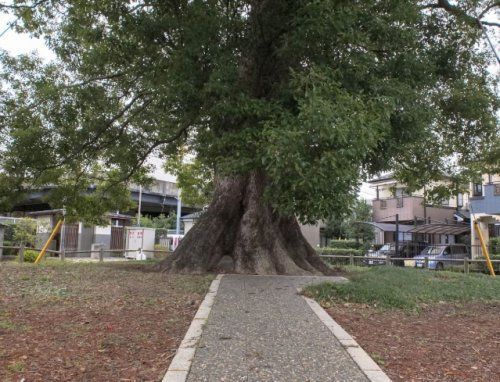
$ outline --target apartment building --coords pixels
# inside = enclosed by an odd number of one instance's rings
[[[481,182],[471,184],[470,191],[470,200],[471,224],[473,224],[473,220],[477,221],[483,237],[487,245],[492,237],[500,237],[500,174],[486,174],[482,176]],[[474,257],[481,255],[480,245],[480,241],[472,225],[471,230],[471,236],[472,254]]]
[[[467,209],[468,198],[467,194],[459,194],[443,200],[438,203],[431,203],[425,198],[424,189],[413,192],[408,192],[404,184],[397,181],[391,172],[368,181],[369,185],[375,192],[375,198],[372,202],[373,216],[373,224],[376,230],[377,243],[394,242],[396,229],[398,230],[398,240],[407,240],[411,239],[427,241],[431,243],[455,243],[456,235],[468,233],[469,227],[458,222],[468,220],[469,216]]]

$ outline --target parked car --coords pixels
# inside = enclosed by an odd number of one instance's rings
[[[397,254],[395,250],[396,246],[396,243],[387,243],[382,246],[379,250],[375,251],[368,251],[365,255],[366,259],[364,261],[365,264],[372,265],[378,265],[385,264],[386,258],[388,255],[392,258],[406,258],[410,259],[419,254],[422,249],[428,246],[428,243],[424,242],[414,241],[402,241],[398,243],[399,250]],[[404,266],[404,260],[395,260],[391,263],[398,266]],[[380,258],[380,260],[374,259],[372,258]]]
[[[458,263],[450,260],[462,260],[465,258],[470,258],[470,254],[468,246],[463,244],[446,244],[444,245],[431,245],[425,248],[418,256],[414,257],[415,263],[415,267],[420,268],[425,268],[425,258],[428,258],[428,269],[442,270],[451,268]]]

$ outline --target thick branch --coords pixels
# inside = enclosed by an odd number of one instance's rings
[[[487,13],[492,9],[496,7],[500,7],[500,1],[494,1],[490,4],[479,14],[478,19],[482,19],[485,15]],[[483,23],[484,25],[484,22]]]
[[[30,5],[25,4],[27,5],[22,4],[20,5],[4,4],[0,4],[0,9],[13,9],[17,10],[26,9],[33,9],[42,4],[46,2],[48,2],[48,0],[39,0]]]
[[[496,1],[487,6],[480,14],[478,17],[473,16],[469,14],[461,8],[457,6],[450,3],[449,0],[437,0],[437,3],[428,4],[423,6],[422,8],[442,9],[458,18],[463,20],[469,24],[478,28],[482,30],[483,25],[496,26],[500,26],[500,24],[496,22],[492,22],[486,21],[481,20],[490,10],[496,7],[500,6],[500,1]]]

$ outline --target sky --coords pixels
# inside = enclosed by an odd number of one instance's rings
[[[16,19],[12,16],[4,14],[0,14],[0,34],[5,31],[0,37],[0,49],[4,49],[13,55],[25,54],[33,52],[37,52],[42,57],[47,60],[51,60],[56,56],[48,49],[43,40],[34,38],[26,34],[20,34],[11,29],[6,30],[9,24]],[[175,177],[165,173],[162,169],[161,160],[157,158],[151,158],[150,163],[154,165],[156,169],[152,174],[158,179],[170,181],[175,181]],[[363,199],[370,200],[375,198],[375,190],[370,188],[368,184],[363,183],[359,192],[359,197]],[[491,32],[489,35],[500,55],[500,45],[497,32],[495,37]],[[500,74],[500,64],[490,66],[489,70],[497,76]],[[499,15],[488,18],[491,21],[498,21]]]

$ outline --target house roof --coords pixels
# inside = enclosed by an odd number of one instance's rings
[[[389,173],[384,174],[373,178],[367,181],[367,183],[377,183],[383,181],[394,179],[394,174],[393,172],[389,172]]]
[[[465,234],[470,232],[470,225],[461,223],[452,224],[440,223],[429,223],[431,224],[426,224],[414,226],[409,232],[414,233],[437,234],[449,234],[454,235]]]
[[[30,216],[47,215],[52,215],[61,214],[63,213],[63,209],[50,209],[52,210],[47,210],[35,211],[26,213],[26,215]]]
[[[133,218],[134,217],[126,214],[114,213],[107,213],[106,216],[107,217],[114,219],[123,220],[132,220]]]
[[[396,224],[388,223],[367,222],[360,222],[358,223],[364,224],[368,224],[374,226],[374,227],[386,232],[396,232]],[[409,232],[413,227],[414,226],[410,225],[399,224],[398,228],[399,232]]]

